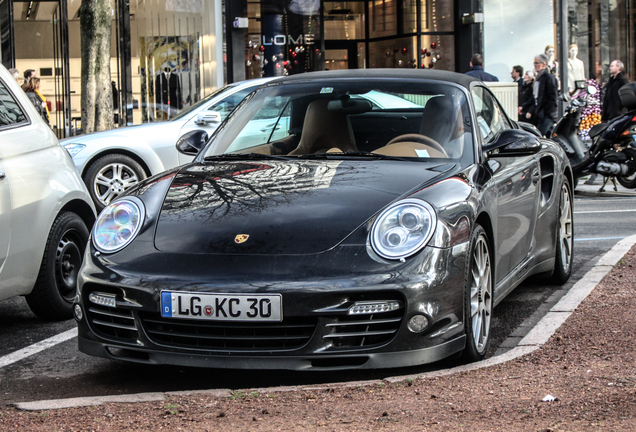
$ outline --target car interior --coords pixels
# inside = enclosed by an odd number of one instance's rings
[[[385,108],[364,98],[364,94],[346,94],[310,95],[289,99],[285,105],[280,107],[275,118],[260,130],[268,134],[259,140],[238,140],[231,144],[223,153],[254,153],[267,155],[300,156],[315,154],[334,154],[369,153],[394,157],[415,158],[459,158],[463,155],[465,136],[465,127],[461,104],[452,95],[436,94],[420,97],[421,106],[409,102],[400,108]],[[281,130],[283,124],[287,130]]]

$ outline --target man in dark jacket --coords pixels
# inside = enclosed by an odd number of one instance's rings
[[[557,100],[558,84],[556,78],[551,74],[547,68],[548,57],[543,54],[538,54],[534,60],[534,67],[537,74],[533,88],[533,99],[526,101],[522,107],[519,107],[519,113],[530,108],[532,103],[534,103],[534,113],[530,115],[535,118],[532,121],[544,136],[558,119],[557,104]]]
[[[479,54],[474,54],[471,59],[470,64],[471,68],[470,71],[466,72],[466,75],[472,76],[485,82],[495,82],[499,81],[497,77],[488,73],[484,71],[483,64],[483,57]]]
[[[605,86],[602,110],[602,121],[607,122],[614,118],[619,116],[625,111],[619,96],[619,89],[624,85],[630,83],[623,73],[624,69],[624,64],[619,60],[613,60],[609,66],[610,78]]]

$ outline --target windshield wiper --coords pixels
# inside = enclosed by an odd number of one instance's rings
[[[323,153],[309,154],[300,156],[300,158],[314,159],[320,159],[332,157],[334,156],[339,157],[345,156],[350,157],[368,157],[377,159],[382,160],[389,160],[412,161],[417,159],[415,158],[398,157],[386,155],[363,151],[350,151],[348,152],[337,152]]]
[[[270,155],[257,153],[228,153],[224,154],[205,156],[204,161],[222,160],[226,159],[239,160],[254,160],[269,159],[290,160],[290,157],[274,155]]]

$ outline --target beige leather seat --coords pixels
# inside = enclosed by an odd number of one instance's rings
[[[420,134],[431,138],[441,145],[449,156],[453,158],[460,157],[463,151],[463,135],[464,131],[463,120],[460,107],[454,102],[451,96],[443,95],[432,98],[428,101],[423,111],[422,120],[420,127]]]
[[[347,114],[340,113],[332,111],[328,111],[327,106],[330,101],[323,99],[311,102],[308,107],[306,112],[300,141],[297,147],[288,154],[291,155],[302,155],[316,153],[357,151],[353,131]]]

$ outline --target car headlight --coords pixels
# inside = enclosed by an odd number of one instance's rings
[[[113,253],[122,249],[130,243],[138,233],[143,223],[145,216],[145,208],[141,200],[135,197],[126,197],[115,202],[104,208],[98,217],[93,229],[92,236],[92,240],[95,247],[100,251],[106,253]]]
[[[64,143],[63,146],[67,150],[69,154],[73,157],[83,149],[87,146],[83,144],[73,143]]]
[[[437,220],[435,212],[429,204],[417,199],[406,199],[395,204],[382,212],[374,224],[371,231],[371,245],[377,254],[388,259],[399,259],[408,257],[416,253],[428,242],[434,231]]]

